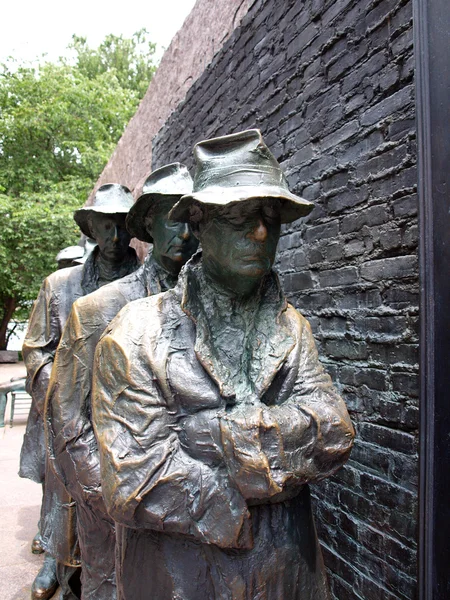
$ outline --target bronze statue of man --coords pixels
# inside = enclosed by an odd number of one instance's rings
[[[96,348],[93,382],[93,421],[100,450],[102,489],[108,512],[116,522],[118,587],[123,600],[326,600],[329,594],[311,510],[308,485],[334,473],[349,457],[354,434],[347,410],[320,363],[309,324],[286,300],[272,267],[282,223],[289,223],[308,213],[313,205],[290,192],[282,171],[256,129],[199,143],[194,149],[197,166],[193,193],[184,196],[168,215],[175,221],[190,222],[202,245],[202,257],[198,254],[184,267],[174,290],[128,304],[110,324]]]
[[[101,495],[99,458],[91,422],[91,379],[95,347],[106,326],[128,302],[163,292],[174,286],[181,268],[197,249],[198,241],[192,234],[188,224],[171,222],[168,218],[169,211],[182,196],[192,191],[192,180],[185,165],[174,163],[154,171],[147,179],[143,188],[143,193],[129,212],[126,225],[131,235],[142,241],[153,243],[153,247],[141,268],[132,274],[79,299],[74,303],[56,354],[46,402],[46,420],[50,459],[55,470],[67,489],[76,500],[78,528],[82,569],[82,600],[114,600],[116,596],[115,567],[115,538],[114,523],[107,514]]]
[[[27,370],[27,389],[32,397],[32,403],[21,453],[20,475],[45,484],[40,525],[42,544],[46,552],[44,563],[33,584],[32,599],[41,600],[52,596],[59,582],[64,600],[77,597],[76,592],[79,561],[79,554],[76,530],[75,507],[71,499],[46,463],[43,423],[44,403],[55,353],[67,318],[73,303],[76,299],[119,277],[125,276],[138,268],[139,264],[135,251],[129,247],[130,237],[125,228],[125,218],[134,201],[127,187],[116,184],[108,184],[100,187],[95,196],[94,205],[75,211],[74,218],[82,232],[95,239],[98,245],[83,265],[59,270],[47,277],[42,286],[32,312],[23,346],[24,359]]]

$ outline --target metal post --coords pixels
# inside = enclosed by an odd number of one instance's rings
[[[414,34],[416,65],[416,92],[418,148],[418,180],[420,247],[421,327],[420,335],[421,403],[420,460],[419,569],[419,600],[448,600],[450,596],[450,505],[449,501],[450,441],[450,180],[450,6],[449,0],[414,0]]]

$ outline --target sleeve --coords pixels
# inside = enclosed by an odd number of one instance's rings
[[[301,321],[301,336],[293,355],[297,364],[290,367],[298,370],[293,389],[284,402],[269,407],[261,403],[257,405],[241,405],[229,411],[220,418],[221,438],[224,456],[231,478],[247,501],[257,503],[276,500],[293,494],[302,484],[318,481],[332,474],[341,467],[348,458],[353,444],[354,431],[345,405],[334,388],[330,378],[321,365],[310,327],[306,320],[298,314]]]
[[[61,333],[57,310],[57,298],[47,277],[41,288],[31,313],[28,327],[22,350],[27,373],[26,389],[32,397],[36,408],[40,415],[43,416],[45,398],[49,382],[54,357],[59,341]]]
[[[101,460],[102,490],[109,513],[117,521],[131,528],[144,528],[192,536],[202,542],[214,544],[226,548],[250,548],[252,544],[249,514],[245,500],[230,483],[226,472],[215,469],[189,456],[180,444],[178,433],[180,415],[167,394],[168,384],[165,380],[166,362],[161,356],[152,356],[148,343],[132,335],[125,320],[110,334],[106,334],[98,345],[95,358],[93,384],[93,413]],[[149,318],[134,313],[133,320],[149,323]],[[117,330],[122,330],[122,335],[116,335]]]
[[[55,358],[46,400],[45,419],[47,444],[52,468],[74,498],[90,502],[102,502],[100,483],[99,455],[91,421],[91,387],[93,360],[96,345],[108,321],[102,311],[89,311],[89,306],[86,301],[87,296],[80,299],[73,306],[65,327]]]

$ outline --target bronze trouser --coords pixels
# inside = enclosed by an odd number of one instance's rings
[[[80,548],[82,572],[82,600],[116,600],[115,552],[115,532],[114,523],[106,513],[82,501],[76,501],[77,513],[78,537]]]
[[[58,561],[56,569],[58,582],[61,588],[61,593],[60,600],[79,600],[81,597],[81,584],[80,580],[81,574],[81,568],[68,566]]]

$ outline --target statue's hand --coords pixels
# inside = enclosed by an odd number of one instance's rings
[[[219,464],[222,460],[223,455],[222,446],[220,439],[219,415],[217,409],[206,409],[181,419],[177,428],[180,441],[182,446],[188,453],[192,457],[202,461],[210,466]]]

